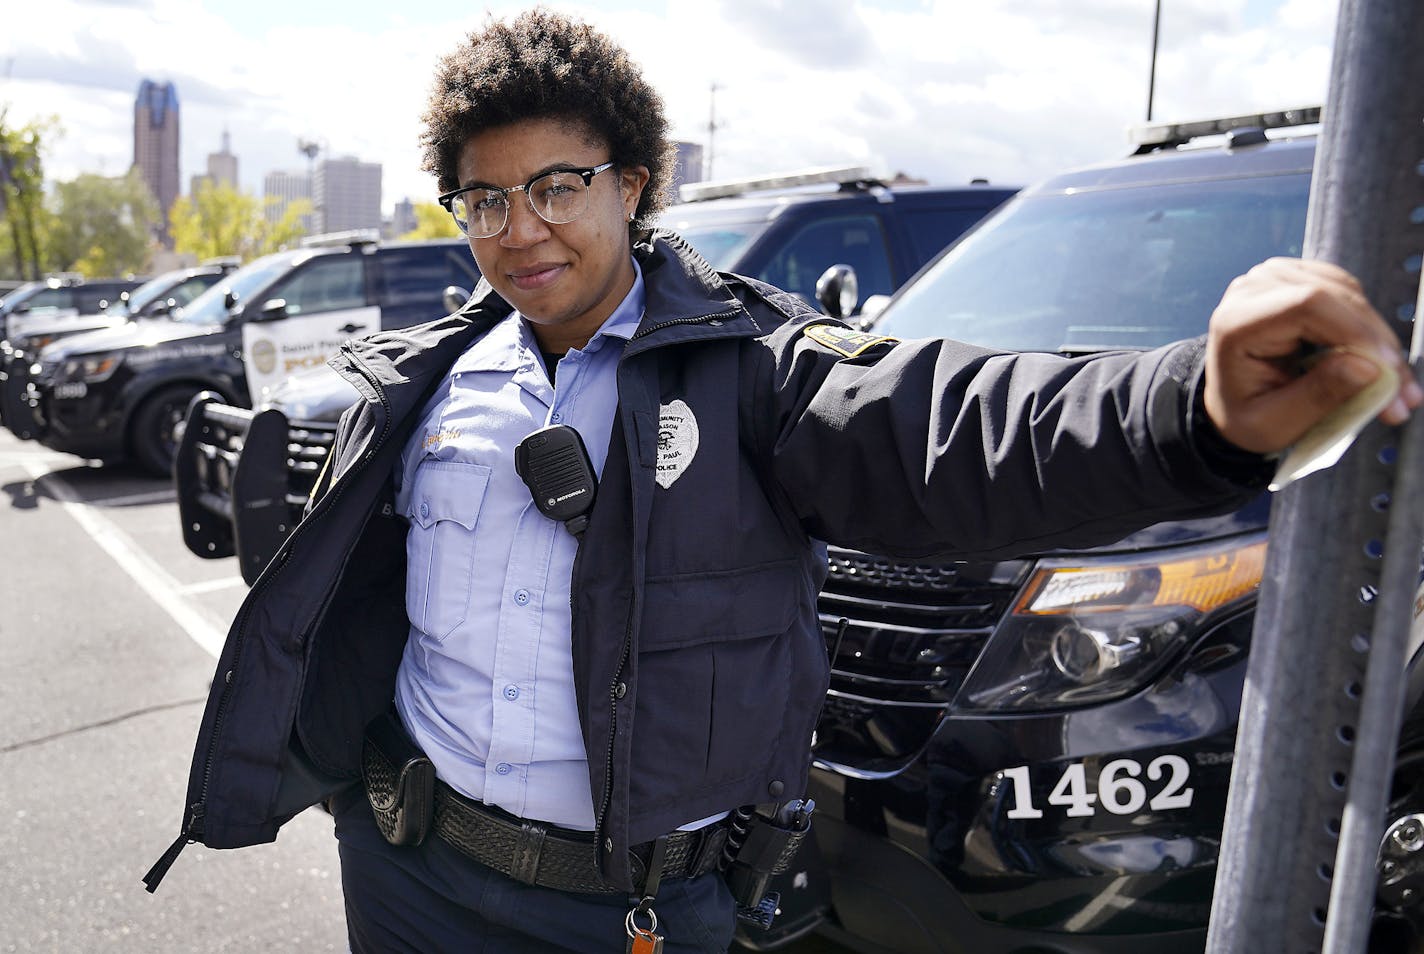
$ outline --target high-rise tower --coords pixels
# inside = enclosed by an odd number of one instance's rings
[[[159,204],[162,217],[160,236],[164,244],[168,244],[168,214],[180,190],[179,157],[179,105],[176,89],[171,82],[162,84],[149,80],[141,82],[135,102],[134,121],[134,163]]]

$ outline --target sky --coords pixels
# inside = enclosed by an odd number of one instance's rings
[[[595,3],[546,3],[592,22],[627,48],[663,97],[674,138],[707,144],[715,104],[711,177],[721,179],[832,165],[863,165],[886,177],[902,173],[946,185],[978,177],[1016,185],[1129,152],[1126,130],[1146,119],[1155,0],[609,0]],[[56,115],[62,130],[45,157],[47,178],[64,181],[86,171],[119,176],[132,164],[133,99],[143,78],[175,83],[181,105],[181,187],[200,174],[228,131],[243,188],[259,195],[268,170],[304,171],[299,139],[319,141],[328,154],[382,163],[384,209],[403,199],[433,201],[435,180],[420,169],[419,120],[436,61],[491,16],[508,18],[529,4],[492,3],[252,0],[43,0],[9,4],[0,41],[0,99],[10,125]],[[1189,119],[1318,104],[1327,92],[1336,0],[1162,0],[1153,112],[1155,119]]]

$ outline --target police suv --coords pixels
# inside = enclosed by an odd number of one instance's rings
[[[380,244],[372,233],[347,234],[307,239],[300,248],[264,256],[225,277],[169,320],[143,319],[61,340],[46,347],[26,371],[25,400],[36,440],[52,449],[103,460],[131,458],[156,477],[170,475],[179,425],[193,396],[204,389],[220,395],[227,403],[245,406],[263,389],[300,369],[320,365],[349,337],[428,320],[448,312],[447,300],[467,297],[479,278],[463,240]]]
[[[809,170],[782,176],[681,186],[683,202],[666,209],[660,222],[685,236],[715,267],[759,278],[804,296],[838,317],[860,312],[856,285],[871,295],[888,296],[951,241],[1013,195],[1017,189],[991,186],[983,181],[952,187],[886,185],[859,167]],[[308,493],[329,448],[337,417],[357,396],[333,371],[326,370],[285,380],[255,405],[257,414],[229,406],[220,395],[204,395],[194,406],[174,468],[185,543],[195,554],[213,559],[237,553],[245,580],[254,581],[301,514]]]
[[[88,331],[117,327],[138,319],[176,316],[184,307],[240,264],[236,258],[222,258],[205,262],[195,267],[173,270],[160,275],[131,291],[122,292],[119,299],[96,313],[74,314],[59,309],[27,309],[9,316],[5,333],[0,336],[0,422],[10,427],[20,439],[31,439],[33,419],[26,397],[28,376],[25,371],[35,360],[40,350],[54,341]],[[21,371],[12,374],[17,365]]]
[[[80,274],[66,273],[38,281],[23,284],[0,299],[0,338],[7,337],[9,316],[30,313],[41,315],[74,315],[99,312],[120,299],[122,294],[139,286],[142,281],[135,279],[86,279]]]

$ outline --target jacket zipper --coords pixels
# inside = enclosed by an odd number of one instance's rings
[[[186,845],[196,841],[203,836],[203,822],[214,757],[226,712],[226,707],[231,691],[231,682],[226,678],[214,715],[213,729],[204,763],[203,780],[198,801],[190,806],[181,833],[143,878],[148,893],[153,893]],[[391,429],[390,405],[378,381],[348,346],[343,345],[341,350],[349,356],[354,367],[373,388],[385,413],[383,429],[361,460],[318,502],[317,506],[330,509],[348,486],[351,478],[370,462],[385,441]],[[226,669],[229,674],[237,670],[241,657],[249,606],[254,602],[255,591],[244,603],[242,614],[239,618],[232,664]],[[281,549],[283,564],[291,548],[292,542],[311,521],[302,520],[298,524]],[[276,573],[259,580],[260,588],[265,589]]]
[[[594,832],[596,845],[607,854],[612,855],[612,846],[604,830],[612,798],[617,722],[617,705],[620,699],[619,686],[623,684],[623,674],[631,654],[631,645],[633,621],[631,612],[626,627],[619,662],[609,687],[610,727],[606,756],[603,795],[597,812]],[[629,339],[630,343],[665,328],[679,325],[700,324],[718,318],[735,316],[736,308],[695,317],[671,319],[637,330]],[[579,555],[575,556],[576,570]],[[571,594],[571,618],[572,614],[572,598]]]

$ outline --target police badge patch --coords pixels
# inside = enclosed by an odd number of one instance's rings
[[[875,345],[883,343],[892,344],[899,342],[896,338],[854,331],[850,329],[828,324],[816,324],[804,329],[805,336],[845,357],[856,357]]]
[[[691,463],[697,451],[699,443],[699,431],[697,421],[689,406],[683,400],[676,400],[660,407],[655,480],[660,487],[667,489],[678,479]]]

